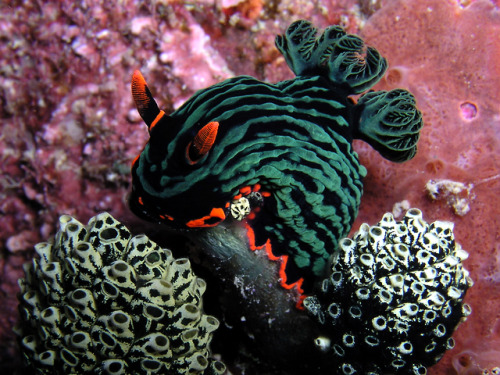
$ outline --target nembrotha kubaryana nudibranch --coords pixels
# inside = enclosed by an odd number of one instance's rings
[[[251,248],[266,244],[272,247],[272,255],[282,259],[280,273],[282,287],[296,285],[299,291],[309,288],[316,277],[323,276],[331,253],[336,249],[338,240],[347,235],[357,214],[363,187],[362,180],[366,173],[352,147],[352,140],[356,138],[366,141],[386,159],[402,163],[415,155],[422,119],[411,93],[402,89],[367,92],[356,101],[349,96],[362,93],[371,88],[383,75],[387,68],[387,61],[373,48],[367,47],[359,37],[348,34],[339,26],[328,27],[320,36],[310,22],[301,20],[290,25],[285,34],[276,37],[276,45],[297,77],[271,85],[248,76],[235,77],[197,92],[177,110],[169,115],[159,109],[141,73],[135,71],[132,81],[132,94],[140,115],[149,127],[150,138],[143,151],[132,163],[133,178],[130,207],[139,217],[179,228],[209,227],[217,225],[227,219],[247,219]]]

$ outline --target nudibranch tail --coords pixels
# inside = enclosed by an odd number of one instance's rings
[[[149,89],[145,80],[140,71],[136,70],[133,75],[132,79],[131,88],[133,98],[139,113],[142,118],[147,125],[150,131],[166,113],[164,111],[160,110]]]
[[[387,68],[387,60],[381,56],[377,50],[371,47],[366,47],[362,39],[354,35],[348,34],[339,26],[327,27],[320,37],[316,37],[317,29],[308,21],[300,20],[291,24],[284,35],[278,35],[275,40],[276,46],[284,56],[287,63],[294,73],[298,76],[304,75],[308,76],[321,75],[327,77],[333,83],[347,90],[349,94],[358,94],[368,89],[381,79]]]

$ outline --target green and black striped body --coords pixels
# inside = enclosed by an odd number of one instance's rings
[[[385,60],[373,49],[366,50],[360,38],[346,34],[338,27],[328,28],[318,40],[313,27],[304,20],[291,26],[285,36],[277,38],[277,45],[297,75],[295,79],[274,84],[268,84],[247,76],[233,78],[198,92],[173,114],[165,115],[152,103],[146,83],[133,83],[133,92],[141,114],[150,127],[150,140],[132,166],[133,186],[130,202],[132,210],[141,217],[179,227],[214,226],[230,217],[230,205],[244,187],[258,186],[267,194],[259,204],[260,211],[248,222],[255,234],[255,245],[262,245],[270,238],[274,255],[288,255],[286,272],[289,283],[303,278],[307,283],[325,272],[327,262],[339,239],[347,235],[356,216],[362,193],[362,179],[366,173],[352,148],[352,138],[365,139],[385,157],[395,161],[404,161],[414,156],[421,120],[412,96],[407,91],[373,92],[363,95],[357,104],[347,97],[365,90],[380,78],[386,68]],[[351,68],[354,56],[363,69]]]

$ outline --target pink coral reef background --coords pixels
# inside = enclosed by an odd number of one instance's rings
[[[7,1],[0,3],[0,185],[0,296],[0,369],[14,369],[19,363],[12,329],[16,320],[17,279],[22,275],[22,264],[33,256],[33,246],[55,232],[58,215],[71,214],[84,222],[97,213],[105,210],[139,233],[145,226],[127,210],[126,199],[129,186],[129,164],[146,142],[147,131],[136,112],[128,89],[132,71],[140,68],[161,106],[167,110],[176,108],[196,91],[235,75],[247,74],[272,82],[293,77],[274,45],[274,37],[296,19],[306,18],[319,27],[341,23],[349,32],[358,33],[388,58],[390,69],[376,89],[407,88],[415,94],[425,122],[416,158],[400,166],[385,161],[361,141],[355,145],[368,172],[361,209],[355,228],[362,222],[375,223],[387,210],[397,214],[410,207],[421,207],[427,221],[446,220],[455,221],[455,237],[470,254],[466,264],[475,283],[466,297],[474,312],[455,334],[456,347],[428,372],[432,375],[492,373],[500,364],[500,170],[499,166],[500,110],[500,13],[498,0],[335,0],[255,0],[153,1],[126,0],[115,3],[102,0],[64,1]]]

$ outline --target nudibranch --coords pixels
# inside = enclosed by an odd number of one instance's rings
[[[280,272],[282,286],[296,285],[300,291],[311,286],[313,280],[326,272],[328,260],[341,238],[347,234],[357,214],[363,187],[362,180],[366,173],[351,145],[354,138],[363,139],[387,159],[396,162],[408,161],[415,155],[422,119],[411,93],[402,89],[367,92],[356,101],[351,96],[365,92],[381,78],[387,68],[387,61],[373,48],[367,47],[359,37],[348,34],[339,26],[328,27],[320,36],[310,22],[301,20],[291,24],[284,35],[277,36],[276,44],[296,78],[274,84],[266,83],[248,76],[235,77],[197,92],[176,111],[168,115],[158,107],[141,73],[135,71],[132,81],[132,94],[139,112],[149,129],[150,138],[143,151],[134,161],[132,167],[132,190],[129,199],[131,210],[140,217],[155,222],[161,222],[177,228],[213,227],[228,219],[239,220],[246,219],[251,248],[267,245],[269,255],[283,260]]]

